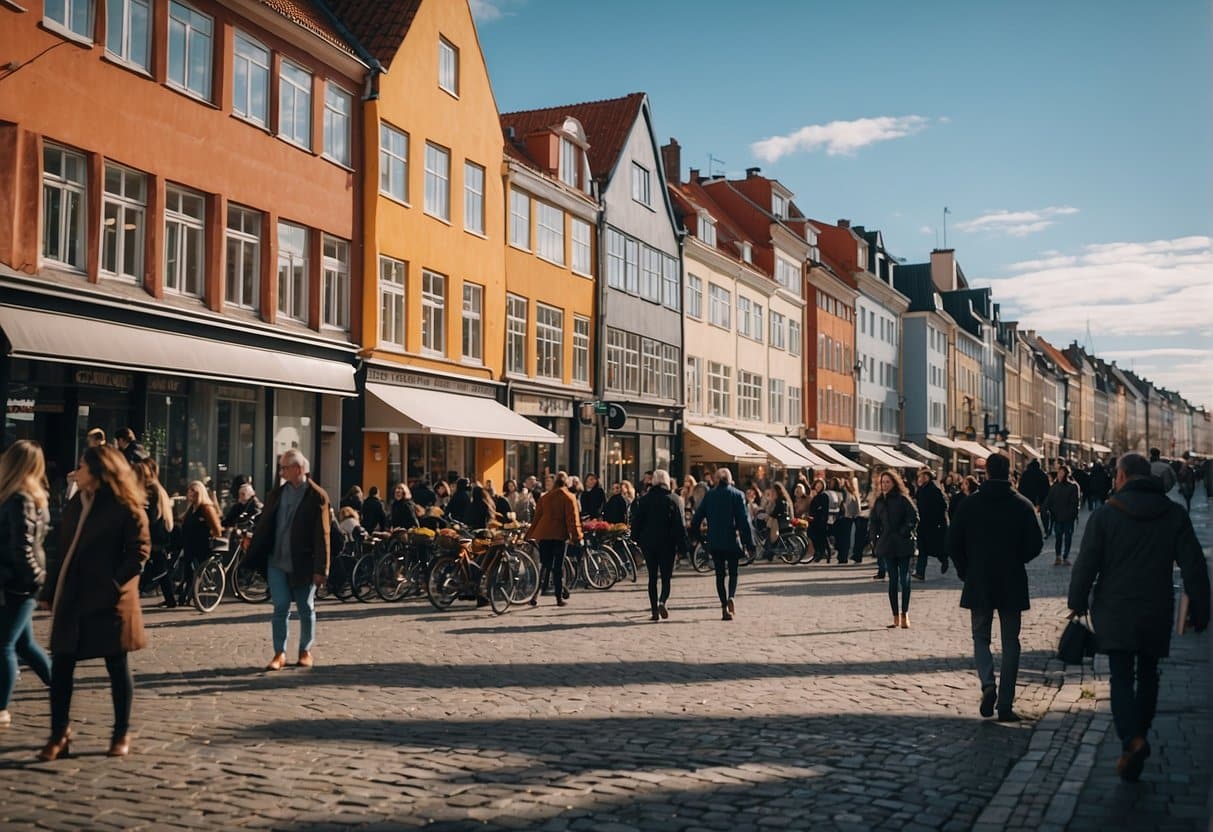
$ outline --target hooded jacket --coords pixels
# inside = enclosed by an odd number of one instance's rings
[[[954,561],[958,576],[964,583],[960,604],[961,608],[986,610],[1026,610],[1030,608],[1026,564],[1039,555],[1043,546],[1043,533],[1035,508],[1027,498],[1014,490],[1008,480],[988,480],[961,502],[947,534],[949,554]]]

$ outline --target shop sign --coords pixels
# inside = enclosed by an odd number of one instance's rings
[[[34,399],[7,399],[7,413],[11,415],[22,414],[51,413],[62,413],[64,409],[63,403],[55,402],[38,404]]]
[[[513,410],[520,415],[534,417],[573,418],[573,403],[571,399],[553,396],[534,395],[517,393],[514,396]]]
[[[218,385],[215,389],[215,394],[217,398],[232,400],[248,401],[252,402],[257,400],[257,391],[254,389],[225,385]]]
[[[474,381],[427,375],[411,372],[387,370],[379,368],[367,368],[367,382],[377,382],[395,385],[438,390],[460,394],[496,399],[496,391],[493,386],[480,383]]]
[[[133,376],[128,373],[123,373],[100,370],[92,370],[80,369],[75,371],[75,382],[80,385],[96,387],[102,387],[126,390],[133,385]]]
[[[148,381],[148,392],[157,394],[182,395],[186,394],[186,384],[185,380],[173,377],[157,376],[149,376]]]

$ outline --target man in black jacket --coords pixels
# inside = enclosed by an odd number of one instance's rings
[[[1150,463],[1138,453],[1124,454],[1117,463],[1114,496],[1090,517],[1072,575],[1068,601],[1072,617],[1091,611],[1098,649],[1109,656],[1112,717],[1123,748],[1116,770],[1125,781],[1136,781],[1151,750],[1146,738],[1158,703],[1158,661],[1169,654],[1173,612],[1173,564],[1178,563],[1188,597],[1191,625],[1199,632],[1206,628],[1210,617],[1210,590],[1207,563],[1188,514],[1165,494],[1162,484],[1152,478]],[[1093,604],[1088,602],[1094,586]]]
[[[1036,510],[1040,512],[1048,494],[1050,486],[1049,478],[1041,466],[1039,460],[1033,459],[1027,465],[1020,479],[1018,491],[1033,504]]]
[[[653,472],[653,485],[648,492],[633,503],[631,514],[631,536],[640,546],[645,558],[648,575],[648,590],[651,607],[651,621],[657,621],[668,618],[667,602],[670,594],[673,565],[677,553],[689,554],[690,548],[683,512],[671,490],[671,483],[668,471],[660,469]],[[661,591],[658,596],[657,583],[660,575]]]
[[[917,530],[918,554],[914,575],[917,580],[925,580],[926,568],[929,557],[933,556],[939,559],[942,573],[948,572],[948,558],[946,546],[946,537],[948,526],[948,503],[942,492],[935,483],[935,473],[928,468],[924,467],[918,471],[916,501],[919,514],[919,524]]]
[[[980,712],[983,717],[993,716],[996,702],[999,722],[1020,721],[1013,708],[1020,652],[1019,638],[1022,612],[1030,607],[1027,577],[1025,565],[1040,554],[1043,547],[1043,534],[1035,508],[1029,500],[1013,490],[1009,481],[1010,462],[1006,456],[995,452],[986,460],[988,478],[976,492],[961,503],[948,533],[949,549],[959,576],[964,583],[960,605],[970,610],[976,666],[982,689]],[[990,646],[993,615],[996,610],[999,618],[1003,656],[997,686]]]

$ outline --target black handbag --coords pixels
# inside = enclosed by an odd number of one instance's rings
[[[1066,665],[1081,665],[1085,658],[1094,656],[1096,651],[1095,636],[1090,627],[1076,616],[1068,622],[1062,633],[1058,646],[1057,657]]]

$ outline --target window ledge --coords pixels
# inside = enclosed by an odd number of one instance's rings
[[[464,232],[470,235],[486,241],[489,239],[486,233],[482,231],[477,231],[473,229],[469,229],[465,227]]]
[[[28,11],[26,8],[18,4],[12,0],[0,0],[0,5],[14,10],[21,13]]]
[[[347,163],[325,154],[321,154],[321,158],[333,165],[349,173],[356,173],[356,171]]]
[[[153,76],[148,69],[108,51],[108,49],[102,52],[102,60],[147,79],[152,80]]]
[[[590,280],[594,279],[591,273],[579,271],[575,268],[570,270],[573,275],[584,278]]]
[[[536,254],[538,259],[550,264],[561,268],[565,268],[565,264],[562,262],[554,260],[544,256],[541,254]]]
[[[533,253],[531,248],[525,247],[511,241],[508,244],[510,247],[515,249],[529,254]]]
[[[412,204],[406,199],[403,200],[381,190],[378,192],[379,196],[397,205],[407,208],[413,208]]]
[[[452,225],[449,219],[445,219],[438,215],[434,214],[429,211],[423,209],[423,213],[428,217],[445,225],[449,227]]]
[[[39,25],[45,30],[53,34],[84,47],[91,49],[95,44],[92,38],[78,34],[52,20],[49,20],[44,17]],[[19,10],[24,11],[19,6]]]
[[[193,91],[169,81],[165,81],[163,86],[171,91],[204,105],[212,109],[218,110],[220,108],[210,100],[200,95]]]
[[[317,155],[311,148],[297,142],[291,138],[280,133],[276,133],[275,137],[281,141],[297,149],[314,156]]]
[[[231,117],[269,136],[274,135],[269,128],[268,123],[258,121],[248,116],[233,112],[229,113]]]

